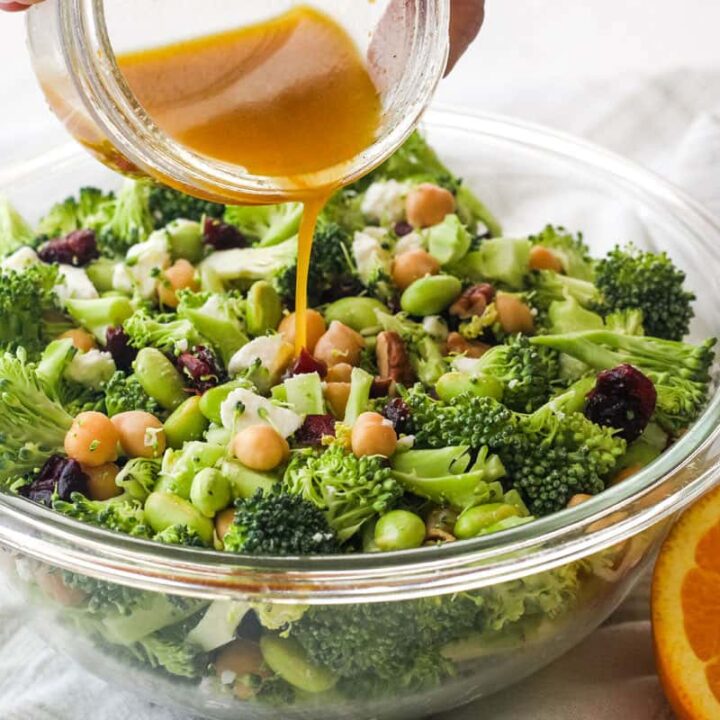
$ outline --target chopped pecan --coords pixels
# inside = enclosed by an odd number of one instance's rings
[[[408,385],[414,381],[414,375],[410,361],[404,342],[398,333],[388,331],[384,331],[377,336],[376,355],[379,372],[379,376],[384,379],[388,378],[397,383]]]
[[[463,320],[471,318],[475,316],[482,316],[487,306],[492,300],[494,296],[494,290],[491,285],[485,283],[467,288],[462,294],[451,306],[449,312],[453,315]]]
[[[446,354],[450,355],[454,354],[463,355],[470,358],[477,358],[481,357],[489,350],[491,346],[481,342],[475,341],[470,341],[463,337],[460,333],[454,332],[449,334],[446,343]]]

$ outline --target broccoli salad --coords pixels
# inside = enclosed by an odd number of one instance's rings
[[[694,297],[671,258],[626,245],[593,259],[581,235],[550,225],[524,237],[507,237],[489,210],[440,160],[417,133],[394,156],[363,180],[338,192],[323,211],[315,237],[308,290],[307,347],[295,353],[297,237],[303,206],[229,207],[201,201],[146,181],[129,181],[115,194],[88,187],[51,208],[34,229],[5,201],[0,206],[0,489],[94,526],[156,542],[253,555],[289,556],[405,550],[474,538],[514,527],[579,504],[651,463],[698,418],[708,398],[714,339],[696,345],[686,341]],[[575,601],[586,565],[578,563],[526,580],[448,598],[348,607],[267,607],[166,598],[63,572],[39,583],[72,610],[72,618],[99,642],[171,677],[212,680],[240,698],[281,699],[338,688],[345,696],[430,687],[456,672],[452,644],[557,617]]]

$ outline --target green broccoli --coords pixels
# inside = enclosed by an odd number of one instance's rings
[[[58,266],[35,264],[21,272],[7,271],[0,273],[0,349],[11,350],[17,347],[23,347],[31,356],[36,357],[41,353],[49,340],[53,329],[49,322],[55,309],[55,298],[53,290],[58,278]]]
[[[502,486],[497,481],[505,475],[503,464],[497,456],[489,455],[486,447],[482,448],[473,459],[470,447],[465,445],[431,450],[413,450],[396,454],[392,461],[393,476],[407,491],[430,500],[440,505],[449,505],[458,510],[491,502],[502,502],[503,498]]]
[[[608,370],[625,363],[633,365],[651,379],[657,391],[656,419],[667,430],[676,432],[685,428],[697,418],[705,404],[709,389],[709,369],[714,357],[715,338],[698,345],[643,336],[634,336],[608,330],[593,330],[565,335],[539,336],[532,339],[533,344],[552,348],[575,358],[596,370]]]
[[[322,212],[322,217],[325,221],[336,223],[350,233],[361,230],[365,227],[365,220],[362,211],[363,194],[353,187],[346,187],[337,191],[328,202]]]
[[[598,303],[598,310],[604,314],[618,310],[638,309],[643,312],[645,329],[648,335],[669,340],[682,340],[689,330],[689,324],[694,315],[692,304],[696,296],[684,288],[686,274],[677,268],[667,254],[644,251],[630,245],[624,248],[617,247],[597,264],[596,283],[602,296]]]
[[[52,504],[53,509],[81,522],[86,523],[112,531],[124,533],[133,536],[145,538],[152,538],[152,531],[145,523],[145,518],[142,504],[127,496],[121,496],[105,501],[92,501],[79,492],[73,492],[70,501],[55,499]]]
[[[605,318],[605,325],[608,330],[615,332],[638,336],[645,335],[644,318],[643,312],[639,309],[632,308],[630,309],[619,310],[609,314]]]
[[[190,348],[203,344],[204,340],[190,320],[181,318],[173,314],[150,315],[146,310],[142,309],[137,311],[125,320],[123,327],[130,340],[131,346],[140,349],[147,347],[153,347],[165,352],[175,352],[180,347]]]
[[[208,217],[220,219],[225,211],[225,206],[196,198],[161,184],[150,181],[144,181],[148,187],[148,205],[154,228],[159,229],[167,226],[170,222],[180,219],[196,221],[201,221],[203,217]]]
[[[559,353],[543,351],[538,352],[539,348],[532,345],[527,337],[520,335],[510,338],[505,344],[494,347],[473,363],[473,372],[490,376],[500,381],[503,386],[502,402],[511,409],[520,412],[532,412],[545,403],[552,393],[559,374]]]
[[[540,323],[543,331],[549,334],[562,334],[586,330],[600,329],[606,326],[600,315],[582,306],[575,298],[568,294],[563,300],[555,300],[550,303],[546,313],[539,313]]]
[[[332,554],[340,551],[338,539],[323,513],[311,502],[300,496],[284,492],[264,494],[260,488],[251,498],[237,501],[234,522],[222,540],[226,551],[245,554],[288,555]]]
[[[144,502],[150,494],[154,491],[159,478],[161,463],[161,459],[133,458],[126,463],[117,476],[115,480],[116,485],[131,498],[140,502]]]
[[[72,196],[54,205],[51,209],[40,221],[38,228],[38,235],[52,239],[62,237],[78,229],[99,230],[111,220],[115,210],[115,197],[113,192],[105,193],[100,189],[92,187],[80,188],[77,198]]]
[[[169,527],[153,536],[152,540],[165,544],[204,548],[206,544],[197,531],[183,524],[169,525]]]
[[[510,289],[519,290],[524,288],[526,279],[530,271],[529,261],[531,246],[530,241],[526,238],[511,238],[497,237],[482,241],[477,249],[466,254],[460,262],[446,268],[449,272],[472,282],[489,281],[497,282]]]
[[[10,480],[41,467],[50,455],[62,452],[65,436],[72,423],[72,417],[63,407],[48,396],[35,372],[35,366],[29,363],[25,350],[19,348],[15,354],[7,353],[0,355],[0,486],[5,486]]]
[[[533,271],[529,277],[529,285],[532,291],[531,303],[542,312],[548,308],[554,301],[563,301],[569,297],[574,299],[584,308],[594,309],[600,299],[600,293],[597,287],[590,281],[568,276],[549,270]]]
[[[358,458],[337,443],[324,450],[305,450],[295,452],[284,475],[282,483],[285,490],[292,494],[301,496],[323,511],[331,528],[336,532],[341,542],[345,542],[361,529],[364,523],[392,508],[402,494],[402,490],[382,458],[374,456]]]
[[[62,576],[63,582],[69,588],[82,591],[86,595],[85,608],[88,612],[94,615],[104,614],[108,612],[126,616],[130,615],[136,606],[142,600],[143,592],[125,585],[110,583],[67,571],[63,571]]]
[[[128,375],[118,370],[103,387],[103,391],[105,398],[105,406],[107,414],[111,417],[121,413],[136,410],[142,410],[159,417],[163,414],[160,406],[154,399],[149,397],[134,374]]]
[[[244,236],[260,247],[277,245],[298,233],[303,213],[303,207],[301,203],[283,203],[283,204],[263,206],[228,206],[224,215],[225,222],[236,226]]]
[[[35,239],[35,235],[30,227],[10,203],[6,197],[0,195],[0,258],[13,252],[24,245],[34,245]]]
[[[122,296],[110,296],[94,299],[68,299],[65,303],[65,308],[70,316],[80,325],[93,334],[101,344],[106,343],[107,329],[120,326],[133,314],[133,307],[129,298]]]
[[[112,215],[106,223],[97,229],[98,239],[98,246],[103,254],[112,257],[122,257],[132,245],[145,241],[153,230],[155,225],[149,206],[149,195],[150,191],[148,183],[141,181],[127,180],[117,194],[115,201]]]
[[[548,225],[540,233],[529,238],[533,246],[538,245],[550,249],[559,259],[567,276],[587,281],[593,281],[595,273],[595,264],[590,256],[588,247],[585,243],[581,232],[576,237],[561,227],[555,227]]]

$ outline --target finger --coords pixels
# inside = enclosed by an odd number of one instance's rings
[[[8,12],[16,12],[26,10],[31,6],[42,0],[15,0],[11,1],[5,0],[0,0],[0,10]]]
[[[451,44],[450,55],[446,71],[446,75],[451,71],[478,34],[484,21],[484,0],[451,0],[451,13],[450,36]]]

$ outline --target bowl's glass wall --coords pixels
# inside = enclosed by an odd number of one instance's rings
[[[208,560],[203,574],[195,553],[184,562],[172,549],[157,549],[141,563],[130,545],[103,545],[102,538],[84,539],[70,527],[45,527],[40,513],[31,518],[21,505],[0,499],[0,541],[8,574],[39,611],[37,622],[45,636],[111,682],[144,692],[155,702],[175,704],[208,717],[413,718],[445,709],[514,683],[571,647],[607,617],[647,567],[674,513],[717,480],[720,442],[713,426],[719,413],[717,396],[706,416],[660,464],[631,481],[552,521],[542,535],[533,535],[535,523],[503,535],[505,545],[493,555],[486,538],[458,558],[460,546],[425,550],[413,556],[418,565],[424,557],[422,584],[395,558],[347,558],[348,571],[339,580],[292,560],[293,570],[307,570],[313,586],[279,572],[266,578],[243,562],[235,574]],[[550,221],[583,232],[596,252],[625,241],[668,251],[688,273],[688,282],[700,298],[694,332],[699,338],[719,332],[714,310],[720,300],[717,284],[717,228],[670,188],[601,154],[573,144],[528,128],[449,114],[434,115],[425,130],[440,154],[505,222],[507,234],[534,232]],[[109,640],[106,629],[119,619],[112,603],[90,604],[87,594],[68,592],[68,568],[82,579],[69,582],[87,588],[87,575],[108,583],[97,597],[118,597],[142,587],[139,603],[165,602],[167,591],[181,596],[179,605],[200,615],[210,600],[252,601],[267,611],[287,612],[304,600],[313,607],[301,622],[324,618],[338,622],[342,614],[364,617],[364,632],[373,640],[352,653],[356,665],[375,666],[377,648],[388,637],[413,649],[411,656],[427,651],[425,672],[407,676],[397,670],[385,695],[349,668],[333,692],[298,696],[292,706],[279,709],[248,698],[245,685],[237,693],[213,677],[214,651],[200,658],[195,678],[174,677],[129,634]],[[29,219],[36,220],[46,207],[84,185],[117,186],[117,177],[77,150],[59,149],[55,155],[27,165],[22,172],[0,172],[0,187]],[[428,603],[444,615],[445,630],[429,643],[432,630],[423,620]],[[391,606],[367,602],[369,577]],[[340,631],[331,635],[330,645],[346,640]],[[332,593],[322,588],[332,580],[337,585]],[[621,511],[608,507],[608,499],[623,506]],[[360,562],[374,570],[360,574]]]

